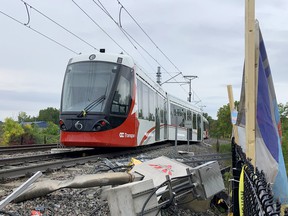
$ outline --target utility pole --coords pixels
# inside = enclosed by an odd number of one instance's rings
[[[184,76],[185,79],[188,79],[189,89],[189,94],[188,101],[191,102],[192,89],[191,85],[191,81],[196,78],[198,78],[198,76],[195,76],[191,75],[189,76]]]
[[[183,76],[184,78],[185,79],[189,81],[181,82],[177,82],[179,81],[173,82],[169,81],[172,79],[173,79],[179,75],[183,73],[180,72],[179,73],[172,77],[166,81],[160,84],[161,85],[165,84],[166,83],[178,83],[189,84],[189,94],[188,101],[191,102],[192,89],[191,85],[191,81],[194,79],[198,78],[198,76],[193,75]],[[160,70],[158,67],[158,72],[156,73],[157,79],[158,80],[158,75],[160,71]],[[156,82],[158,83],[158,81]]]
[[[159,66],[157,67],[157,71],[156,75],[157,81],[156,81],[160,86],[161,84],[161,70],[160,72],[161,67]]]

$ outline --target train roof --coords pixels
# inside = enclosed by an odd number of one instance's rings
[[[151,77],[147,75],[143,69],[137,64],[136,63],[137,67],[135,68],[137,68],[136,72],[137,76],[141,78],[142,80],[156,91],[160,93],[164,96],[166,97],[166,92],[162,89],[161,85],[160,85],[154,81]],[[155,73],[155,79],[156,77],[156,71]]]
[[[187,109],[191,109],[200,113],[202,113],[202,111],[199,106],[197,106],[193,104],[190,102],[180,99],[176,96],[172,95],[171,94],[164,91],[164,89],[149,76],[142,70],[139,68],[140,69],[136,72],[138,76],[139,76],[148,84],[156,90],[163,95],[166,95],[171,102],[180,105],[181,107],[185,107]]]
[[[133,60],[130,56],[123,54],[117,54],[103,53],[99,53],[95,54],[91,53],[91,54],[80,55],[72,58],[69,60],[69,64],[77,62],[92,61],[101,61],[117,63],[121,63],[121,64],[131,68],[135,66],[135,64]]]
[[[200,113],[202,113],[202,109],[201,111],[200,107],[197,106],[191,103],[192,102],[185,101],[176,97],[177,96],[172,95],[167,93],[167,96],[170,101],[170,102],[180,105],[182,107],[186,108],[191,109]]]

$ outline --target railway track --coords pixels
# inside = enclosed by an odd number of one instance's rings
[[[46,154],[40,155],[12,158],[0,159],[0,180],[2,181],[6,180],[20,177],[29,176],[38,171],[45,172],[48,170],[56,170],[60,169],[64,167],[70,167],[89,162],[94,162],[102,158],[108,158],[119,157],[122,155],[126,157],[133,154],[141,153],[147,151],[154,151],[160,148],[164,148],[166,146],[171,146],[170,142],[167,144],[148,146],[144,146],[139,148],[119,149],[95,149],[67,152],[52,154]]]
[[[25,152],[42,151],[48,150],[52,148],[58,148],[56,147],[60,144],[38,144],[36,145],[24,145],[8,146],[4,146],[0,147],[0,154],[6,154],[17,153],[21,152],[21,153]]]
[[[227,160],[231,159],[231,153],[224,153],[218,154],[220,153],[215,153],[213,154],[209,154],[197,155],[192,156],[194,157],[187,158],[189,157],[184,157],[182,158],[182,162],[186,164],[203,163],[214,160],[220,161],[218,160]]]
[[[149,151],[156,151],[160,148],[164,148],[172,145],[170,143],[166,144],[149,146],[144,146],[140,148],[122,149],[88,149],[77,151],[49,154],[13,158],[1,159],[0,162],[0,180],[3,181],[10,179],[27,176],[31,176],[33,174],[38,171],[45,172],[49,170],[58,170],[65,167],[70,167],[82,164],[89,162],[95,162],[103,158],[112,158],[124,156],[126,158],[133,155],[138,154]],[[186,164],[200,164],[208,161],[215,160],[226,160],[231,158],[231,154],[227,153],[228,154],[209,154],[201,155],[185,156],[177,155],[177,160]]]
[[[86,150],[78,150],[66,152],[54,153],[45,154],[35,155],[23,156],[19,157],[15,157],[0,159],[0,169],[6,166],[14,166],[36,162],[42,161],[46,161],[56,159],[60,159],[75,157],[80,157],[84,154],[89,155],[93,154],[95,151],[94,149],[88,149]]]

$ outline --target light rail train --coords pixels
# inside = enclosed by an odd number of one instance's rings
[[[203,116],[200,108],[192,105],[191,103],[181,100],[165,92],[158,83],[154,82],[138,67],[130,56],[119,54],[115,54],[97,53],[99,54],[81,55],[69,60],[64,79],[62,91],[60,114],[60,121],[59,121],[61,133],[60,138],[61,143],[66,146],[89,147],[133,147],[171,140],[175,140],[176,136],[176,125],[177,127],[177,140],[184,141],[198,142],[208,137],[208,122]]]

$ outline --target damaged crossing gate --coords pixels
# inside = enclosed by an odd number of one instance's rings
[[[131,172],[143,176],[143,180],[142,181],[130,183],[113,188],[108,191],[107,197],[110,210],[112,216],[131,216],[140,215],[151,216],[160,215],[160,209],[168,205],[175,204],[180,201],[185,199],[194,200],[206,200],[224,189],[224,185],[219,165],[217,161],[209,162],[194,168],[163,156],[135,166]]]

